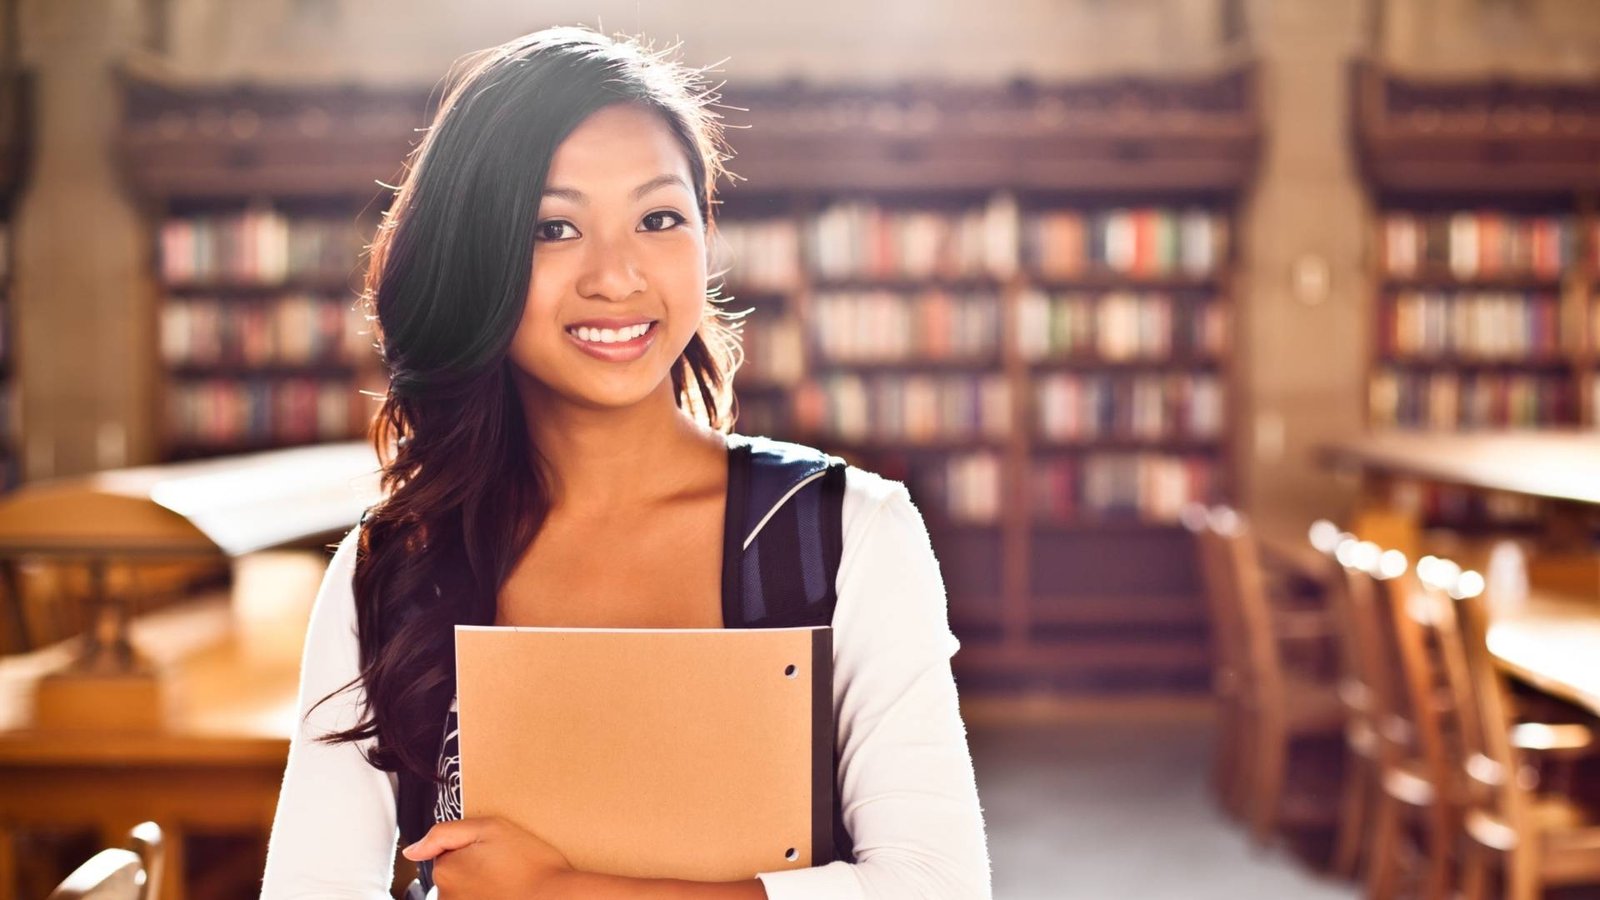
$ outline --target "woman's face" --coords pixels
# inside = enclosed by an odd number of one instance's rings
[[[620,104],[600,109],[585,120],[557,147],[538,211],[529,295],[509,352],[514,364],[540,386],[566,401],[601,409],[635,404],[659,388],[700,325],[707,304],[705,239],[686,153],[659,113],[638,105]]]

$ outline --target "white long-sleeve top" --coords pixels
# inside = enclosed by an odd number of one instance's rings
[[[848,468],[842,515],[843,541],[834,618],[834,700],[839,758],[838,777],[843,819],[852,837],[856,862],[758,874],[770,900],[888,900],[894,898],[989,900],[990,866],[982,816],[950,662],[960,643],[949,630],[945,587],[923,519],[903,484],[852,466]],[[299,714],[269,841],[261,899],[389,898],[398,836],[395,776],[371,767],[360,754],[368,742],[322,745],[314,737],[357,725],[365,691],[358,685],[307,713],[311,705],[357,676],[359,654],[352,580],[358,529],[351,530],[334,553],[316,598],[306,636],[298,698]]]

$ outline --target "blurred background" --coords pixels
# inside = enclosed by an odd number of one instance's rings
[[[757,3],[350,0],[10,0],[0,4],[0,823],[0,897],[42,898],[97,851],[124,847],[168,899],[255,896],[291,726],[301,639],[328,548],[376,496],[365,429],[386,377],[354,305],[366,244],[454,59],[539,27],[574,23],[645,36],[720,80],[737,182],[722,187],[730,309],[749,308],[736,431],[809,443],[906,483],[928,522],[947,585],[960,684],[1000,898],[1600,896],[1594,717],[1600,710],[1600,396],[1600,5],[1592,0],[1073,0]]]

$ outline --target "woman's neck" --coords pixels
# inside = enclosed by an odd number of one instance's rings
[[[725,461],[726,439],[722,434],[698,422],[674,404],[671,380],[664,381],[661,388],[633,406],[622,408],[583,407],[558,400],[548,402],[538,396],[537,388],[522,390],[523,405],[532,445],[538,448],[550,478],[552,513],[585,516],[638,508],[703,488],[709,462]]]

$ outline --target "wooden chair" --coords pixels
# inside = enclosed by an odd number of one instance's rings
[[[51,892],[47,900],[158,900],[163,861],[161,828],[154,822],[146,821],[131,829],[129,847],[102,850],[77,868]]]
[[[1460,883],[1466,900],[1485,900],[1491,875],[1497,869],[1503,874],[1503,891],[1494,895],[1513,900],[1534,900],[1549,886],[1600,884],[1600,812],[1558,792],[1541,792],[1541,773],[1526,749],[1530,744],[1560,752],[1584,752],[1595,745],[1592,732],[1580,725],[1536,726],[1514,722],[1509,686],[1488,652],[1482,576],[1431,556],[1419,562],[1425,588],[1437,607],[1447,676],[1457,701],[1463,783],[1461,832],[1464,837]]]
[[[1213,542],[1201,537],[1209,526],[1209,509],[1197,503],[1183,508],[1180,521],[1197,539],[1197,555],[1210,625],[1211,685],[1215,708],[1216,734],[1211,765],[1211,785],[1221,808],[1236,819],[1248,820],[1248,746],[1245,741],[1246,728],[1244,694],[1244,653],[1236,619],[1226,608],[1231,602],[1223,561]]]
[[[1446,733],[1453,712],[1449,695],[1444,692],[1432,632],[1436,622],[1406,557],[1395,550],[1380,551],[1375,559],[1368,542],[1347,553],[1354,568],[1369,577],[1378,621],[1376,655],[1390,677],[1377,676],[1379,786],[1368,852],[1367,890],[1370,898],[1386,900],[1397,895],[1403,876],[1416,883],[1416,895],[1427,900],[1445,900],[1450,889],[1459,819],[1459,780],[1447,750]],[[1415,846],[1405,839],[1413,828],[1421,832]]]
[[[1337,737],[1344,723],[1334,684],[1286,666],[1284,642],[1309,637],[1327,639],[1328,631],[1298,627],[1294,618],[1273,609],[1257,544],[1242,516],[1225,506],[1208,510],[1202,521],[1192,512],[1188,515],[1197,540],[1219,662],[1219,712],[1224,713],[1215,778],[1221,787],[1225,805],[1247,819],[1256,843],[1266,845],[1280,826],[1321,826],[1334,822],[1312,795],[1286,791],[1291,746],[1301,740]]]
[[[1333,871],[1350,878],[1358,876],[1365,858],[1365,839],[1371,824],[1379,790],[1378,729],[1380,720],[1394,707],[1392,701],[1373,695],[1388,688],[1377,653],[1376,618],[1370,577],[1340,560],[1341,546],[1347,556],[1358,544],[1350,533],[1341,531],[1332,523],[1321,519],[1307,530],[1310,544],[1328,569],[1327,590],[1328,607],[1335,623],[1339,664],[1338,695],[1346,716],[1344,733],[1345,765],[1338,824],[1332,857]]]

